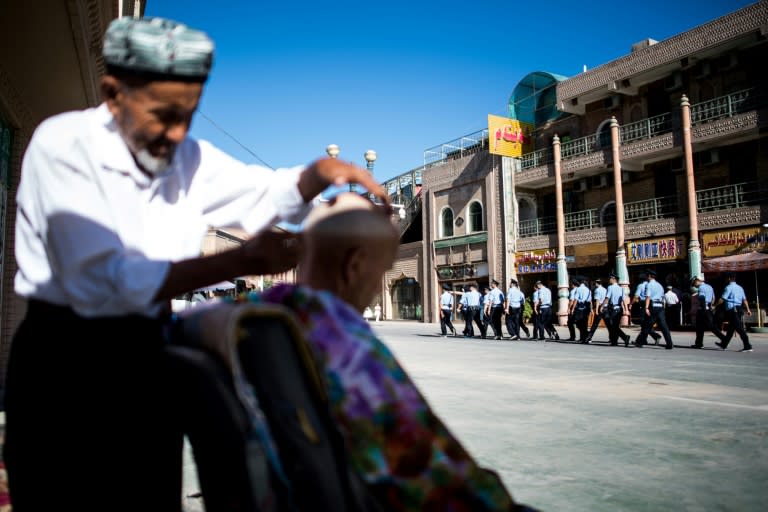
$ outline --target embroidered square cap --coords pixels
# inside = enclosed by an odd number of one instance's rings
[[[112,21],[106,30],[102,54],[107,66],[139,74],[147,74],[161,79],[199,81],[206,81],[212,65],[214,48],[212,40],[202,31],[192,29],[181,23],[163,18],[139,18],[123,17]]]

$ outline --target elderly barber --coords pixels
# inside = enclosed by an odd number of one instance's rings
[[[240,275],[276,273],[294,266],[299,254],[292,235],[265,230],[279,220],[300,221],[312,199],[332,183],[357,182],[386,200],[384,192],[364,169],[336,160],[321,159],[301,168],[274,171],[242,163],[208,143],[187,136],[212,63],[214,44],[205,34],[170,20],[121,18],[109,24],[102,53],[108,70],[101,82],[102,104],[95,108],[53,116],[37,127],[24,156],[17,199],[15,292],[28,301],[27,313],[13,339],[6,388],[6,443],[4,452],[14,510],[56,510],[68,503],[79,510],[180,510],[180,434],[174,423],[173,401],[166,395],[171,378],[165,370],[162,347],[162,329],[172,296]],[[241,247],[208,257],[199,256],[207,227],[239,227],[256,236]]]

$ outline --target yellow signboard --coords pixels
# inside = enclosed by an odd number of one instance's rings
[[[639,264],[650,264],[676,260],[685,258],[686,254],[686,237],[670,236],[670,237],[627,242],[626,249],[627,265]]]
[[[760,227],[752,227],[750,228],[740,228],[722,231],[706,233],[702,234],[702,252],[705,257],[715,257],[753,251],[761,251],[768,247],[768,232]]]
[[[509,118],[488,114],[489,146],[490,153],[500,155],[512,157],[519,157],[533,150],[533,137],[534,125]]]

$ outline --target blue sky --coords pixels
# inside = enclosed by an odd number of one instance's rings
[[[571,76],[629,53],[631,44],[650,37],[660,41],[755,2],[735,0],[646,0],[642,2],[603,1],[491,2],[485,0],[428,2],[395,0],[371,3],[361,1],[311,2],[297,1],[269,2],[245,1],[147,0],[145,15],[170,17],[207,32],[216,44],[215,64],[190,134],[208,140],[243,161],[281,167],[303,164],[324,155],[327,144],[339,144],[342,158],[364,165],[363,152],[372,148],[379,154],[373,173],[381,182],[422,165],[424,150],[487,127],[487,114],[504,115],[510,94],[519,80],[532,71],[541,70]]]

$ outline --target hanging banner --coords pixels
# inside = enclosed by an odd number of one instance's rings
[[[715,257],[754,251],[762,251],[768,248],[768,230],[759,227],[739,228],[715,232],[710,232],[702,234],[702,252],[705,257]]]
[[[534,125],[505,117],[488,114],[489,151],[493,154],[511,157],[519,157],[533,150],[533,137]]]
[[[644,240],[631,241],[626,243],[627,265],[639,264],[649,264],[660,263],[684,259],[686,255],[686,237],[671,236],[670,237]]]

